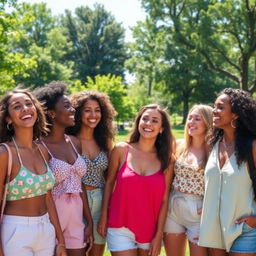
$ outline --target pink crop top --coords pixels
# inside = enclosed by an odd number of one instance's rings
[[[49,165],[52,171],[55,178],[55,184],[52,190],[52,194],[55,195],[59,195],[69,193],[78,193],[82,192],[81,182],[81,178],[85,175],[86,171],[86,166],[85,162],[78,152],[77,151],[72,142],[70,138],[68,138],[68,139],[77,155],[77,158],[73,164],[70,164],[62,160],[56,158],[52,155],[47,146],[43,143],[47,149],[51,157],[49,161]]]
[[[137,173],[127,165],[127,156],[129,152],[129,147],[128,145],[125,160],[117,174],[116,183],[114,190],[111,196],[108,215],[108,227],[113,228],[118,228],[125,227],[132,231],[135,235],[135,238],[138,243],[151,243],[156,231],[159,212],[160,210],[166,186],[163,172],[159,171],[151,175],[143,176]]]

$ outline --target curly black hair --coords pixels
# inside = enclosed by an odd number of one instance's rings
[[[128,142],[130,143],[134,143],[139,141],[140,135],[138,127],[139,125],[140,120],[144,112],[148,109],[155,109],[161,114],[163,131],[161,134],[159,133],[156,140],[155,145],[157,152],[157,156],[161,163],[161,169],[163,170],[167,168],[169,164],[171,153],[172,155],[172,150],[173,140],[174,138],[171,131],[171,126],[170,122],[169,115],[165,109],[156,104],[150,104],[141,108],[135,119],[134,125],[131,131],[130,136]]]
[[[248,92],[243,90],[230,88],[226,88],[220,92],[218,96],[225,94],[229,97],[231,108],[232,113],[237,114],[235,133],[235,154],[237,161],[239,165],[243,162],[250,162],[250,153],[252,150],[252,143],[256,138],[256,102]],[[222,129],[214,128],[213,131],[213,136],[211,140],[212,147],[218,140],[222,139],[224,133]],[[253,168],[255,169],[249,168],[250,174],[253,184],[254,192],[256,196],[256,167]]]
[[[97,144],[102,150],[107,152],[110,151],[108,142],[114,140],[115,133],[116,129],[113,123],[113,120],[117,113],[114,108],[110,100],[108,95],[102,92],[93,90],[81,92],[71,95],[70,99],[72,106],[76,109],[75,116],[75,125],[66,129],[67,133],[76,136],[80,131],[82,125],[81,118],[83,108],[85,104],[88,100],[92,100],[97,101],[100,107],[101,113],[101,119],[97,126],[95,127],[94,132],[94,138]]]
[[[38,88],[33,92],[35,96],[44,106],[46,110],[45,114],[46,114],[47,121],[50,125],[52,123],[51,120],[51,119],[47,113],[47,110],[54,110],[57,102],[60,97],[64,96],[67,89],[67,87],[65,83],[60,81],[53,81],[52,83],[46,84],[42,87]]]
[[[3,95],[0,101],[0,142],[12,141],[11,140],[11,139],[14,134],[14,129],[9,130],[8,128],[7,130],[7,123],[6,119],[9,115],[8,106],[9,108],[9,101],[12,96],[18,93],[21,93],[26,95],[30,98],[36,109],[37,113],[37,120],[34,125],[33,130],[33,139],[37,139],[42,135],[46,135],[49,131],[47,127],[46,116],[45,118],[44,110],[42,105],[34,96],[28,89],[25,89],[18,87],[14,89]]]

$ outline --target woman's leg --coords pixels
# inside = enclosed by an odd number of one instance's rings
[[[105,244],[94,244],[92,248],[89,253],[89,256],[102,256],[104,252],[105,246]]]
[[[131,250],[118,251],[114,251],[116,252],[111,251],[111,255],[114,256],[138,256],[138,250],[136,249],[129,249]]]
[[[67,249],[67,252],[68,256],[85,256],[86,252],[85,248],[80,248],[82,249]]]
[[[229,255],[225,250],[221,249],[215,249],[211,248],[209,249],[210,253],[210,256],[228,256]]]
[[[195,243],[189,242],[190,254],[190,256],[207,256],[209,255],[208,251],[208,248],[199,246]]]
[[[186,241],[187,241],[185,233],[177,233],[179,234],[173,233],[165,233],[164,236],[164,245],[166,253],[167,256],[185,256],[186,245]]]
[[[241,253],[235,252],[231,252],[230,251],[229,256],[256,256],[256,253]]]

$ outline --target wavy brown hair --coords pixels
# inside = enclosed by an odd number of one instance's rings
[[[114,108],[107,94],[97,91],[92,90],[88,91],[81,92],[71,95],[70,99],[72,106],[76,109],[75,116],[75,125],[67,129],[67,133],[76,136],[80,132],[82,124],[81,119],[82,112],[85,104],[88,100],[92,100],[97,101],[100,107],[101,113],[101,119],[97,126],[95,127],[94,132],[94,138],[98,146],[104,151],[108,152],[109,150],[108,145],[109,141],[113,141],[114,139],[116,129],[113,123],[113,120],[117,113]]]
[[[11,139],[14,134],[14,129],[7,130],[7,125],[7,120],[6,122],[7,117],[10,117],[8,109],[9,105],[9,101],[12,96],[18,93],[21,93],[26,95],[30,98],[36,109],[37,115],[37,119],[34,125],[33,130],[33,139],[37,139],[41,137],[39,136],[46,135],[48,132],[46,118],[44,112],[43,106],[41,104],[33,95],[28,89],[16,88],[11,91],[7,93],[1,98],[0,103],[0,142],[12,141],[11,140]]]
[[[164,109],[160,106],[156,104],[150,104],[141,108],[135,119],[134,125],[131,131],[130,136],[128,142],[130,143],[134,143],[139,141],[140,135],[138,127],[139,125],[140,120],[144,112],[149,109],[155,109],[161,114],[162,120],[162,124],[163,132],[158,134],[157,139],[156,137],[155,145],[157,153],[157,156],[161,163],[161,169],[163,170],[167,168],[169,164],[171,153],[172,155],[173,136],[171,130],[171,126],[170,122],[169,115],[166,110],[167,109]]]

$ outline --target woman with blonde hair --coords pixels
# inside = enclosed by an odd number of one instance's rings
[[[208,141],[212,125],[212,110],[211,106],[199,104],[201,105],[194,105],[189,111],[185,126],[184,135],[184,140],[177,140],[176,159],[174,170],[174,179],[172,185],[172,189],[170,197],[168,216],[166,221],[165,228],[164,242],[167,255],[184,256],[185,254],[186,241],[188,238],[191,256],[207,256],[207,249],[203,247],[199,247],[197,244],[199,236],[200,216],[202,207],[204,192],[204,167],[205,167],[209,151],[208,146]]]

